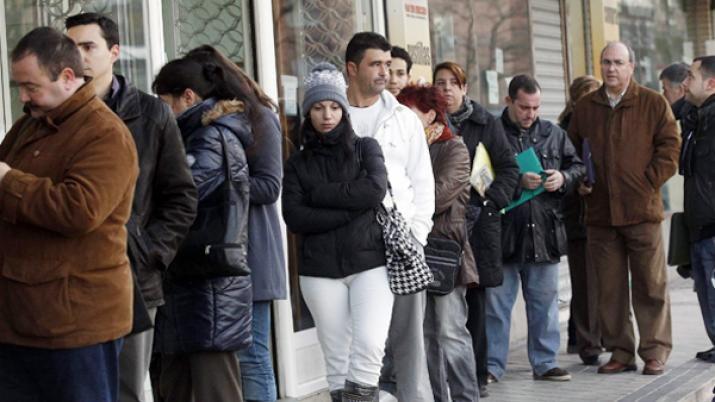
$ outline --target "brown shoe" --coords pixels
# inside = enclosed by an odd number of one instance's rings
[[[664,364],[656,359],[647,360],[643,369],[643,375],[659,375],[663,374],[664,370]]]
[[[624,364],[618,361],[611,359],[609,362],[599,367],[597,372],[600,374],[614,374],[629,371],[636,371],[638,367],[634,364]]]

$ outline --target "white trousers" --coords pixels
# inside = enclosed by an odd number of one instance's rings
[[[343,388],[346,379],[359,384],[370,386],[378,385],[385,345],[390,324],[394,297],[389,287],[386,267],[379,267],[339,279],[304,276],[300,276],[300,286],[303,297],[315,321],[318,336],[325,359],[328,385],[331,391]]]

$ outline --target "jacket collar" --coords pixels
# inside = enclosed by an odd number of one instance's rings
[[[119,92],[117,96],[116,104],[114,112],[124,121],[135,119],[141,115],[141,108],[139,96],[139,90],[126,78],[120,75],[114,75],[120,85]]]
[[[621,101],[616,105],[615,109],[623,107],[628,107],[632,106],[636,99],[638,98],[640,90],[640,85],[636,82],[634,78],[632,78]],[[596,91],[595,95],[591,98],[593,102],[606,106],[610,108],[610,102],[609,102],[605,84]]]
[[[470,115],[468,119],[478,124],[483,125],[487,125],[490,114],[484,107],[475,101],[470,99],[470,101],[473,107],[473,111],[471,115]]]
[[[711,108],[712,109],[715,108],[715,94],[713,94],[706,99],[700,107],[699,110],[702,110],[704,114],[705,113],[709,112]]]
[[[89,102],[95,97],[94,86],[90,84],[91,78],[85,78],[85,83],[72,95],[60,105],[46,114],[45,120],[48,125],[56,128],[58,127]]]
[[[222,100],[218,101],[213,98],[209,98],[193,106],[185,111],[177,118],[177,122],[183,137],[187,138],[202,127],[211,125],[216,126],[220,126],[232,132],[241,142],[245,146],[250,146],[253,142],[250,123],[243,108],[243,103],[237,100]]]

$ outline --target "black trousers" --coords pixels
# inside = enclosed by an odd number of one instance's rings
[[[486,385],[488,373],[487,364],[487,352],[486,315],[486,289],[481,287],[469,288],[466,293],[466,298],[468,305],[468,318],[466,326],[471,334],[476,365],[477,375],[477,379],[480,386]]]

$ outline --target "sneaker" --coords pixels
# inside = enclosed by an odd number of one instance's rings
[[[556,367],[549,370],[541,375],[534,374],[533,376],[535,380],[554,381],[571,381],[571,376],[566,370]]]
[[[485,398],[489,396],[489,393],[486,386],[484,385],[480,385],[479,388],[479,397],[481,398]]]

